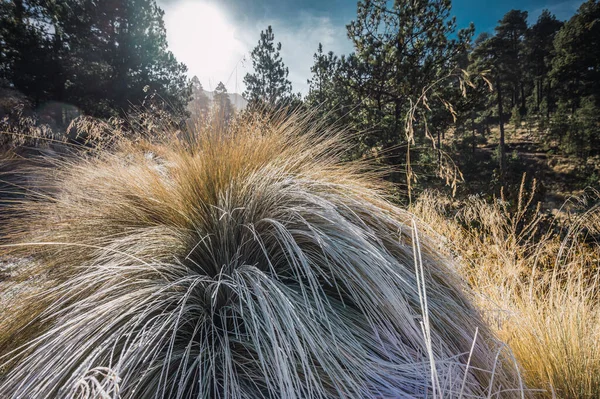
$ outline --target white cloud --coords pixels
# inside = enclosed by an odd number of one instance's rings
[[[325,51],[333,51],[339,55],[351,52],[351,44],[347,38],[345,25],[335,25],[329,17],[318,17],[303,11],[293,20],[261,20],[240,25],[223,9],[216,8],[207,0],[196,1],[184,0],[168,3],[164,1],[159,3],[165,11],[165,21],[169,46],[179,61],[183,62],[189,67],[188,76],[197,75],[207,90],[213,90],[220,80],[225,84],[229,92],[236,92],[240,93],[244,91],[243,76],[252,70],[250,52],[257,45],[261,30],[265,30],[268,25],[272,25],[276,41],[282,43],[281,54],[284,62],[289,69],[289,79],[292,83],[294,91],[306,94],[308,87],[306,80],[310,77],[310,68],[313,64],[313,56],[321,41]]]
[[[161,5],[165,11],[165,24],[170,49],[179,60],[188,66],[188,73],[190,77],[195,75],[199,77],[206,90],[214,90],[219,81],[223,81],[230,91],[235,91],[235,85],[231,85],[232,81],[231,77],[235,78],[236,68],[247,52],[247,48],[244,42],[240,40],[240,29],[224,10],[211,3],[204,1],[185,0]]]

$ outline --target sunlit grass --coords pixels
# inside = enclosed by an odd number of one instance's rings
[[[45,275],[53,285],[21,303],[0,325],[0,346],[7,369],[0,383],[0,395],[31,397],[95,397],[101,394],[126,398],[165,397],[303,398],[460,397],[521,397],[524,393],[509,355],[482,320],[467,289],[422,228],[417,236],[411,215],[388,200],[389,187],[366,161],[342,162],[349,137],[297,116],[281,119],[255,117],[226,124],[201,123],[186,131],[171,127],[157,134],[123,137],[81,154],[48,160],[52,167],[37,169],[33,192],[7,210],[10,216],[0,229],[4,241],[0,255],[32,259],[24,277]],[[15,323],[30,329],[4,328]]]
[[[600,212],[594,206],[584,213],[562,214],[560,219],[546,220],[522,185],[518,202],[511,205],[501,199],[491,203],[475,197],[461,203],[433,193],[425,194],[412,209],[439,234],[443,247],[448,249],[459,263],[459,270],[478,294],[478,303],[501,339],[507,343],[520,366],[527,386],[531,389],[540,389],[539,397],[600,398],[600,306],[598,302],[598,261],[600,257],[600,246],[592,238],[598,234]],[[584,210],[588,205],[580,204]]]

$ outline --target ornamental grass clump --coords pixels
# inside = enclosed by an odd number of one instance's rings
[[[309,398],[520,397],[525,394],[513,361],[483,322],[463,284],[435,246],[417,232],[414,216],[388,202],[386,184],[367,162],[342,162],[348,143],[343,132],[334,132],[297,114],[286,118],[251,117],[226,124],[200,124],[185,131],[165,131],[160,138],[123,139],[112,146],[78,156],[50,160],[53,166],[36,170],[36,188],[11,208],[9,220],[0,227],[3,240],[0,256],[30,260],[19,276],[44,276],[46,288],[29,297],[21,296],[0,323],[0,355],[5,371],[0,377],[0,396],[19,398],[158,398]]]

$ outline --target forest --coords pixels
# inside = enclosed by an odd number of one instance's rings
[[[598,152],[599,51],[598,3],[585,1],[568,21],[560,21],[546,9],[531,25],[526,11],[509,10],[491,33],[483,32],[474,38],[475,26],[458,30],[448,1],[389,2],[372,0],[358,2],[356,19],[347,24],[347,34],[355,50],[349,54],[336,54],[317,47],[306,96],[294,93],[272,28],[265,29],[250,56],[254,71],[246,76],[244,97],[252,108],[301,108],[317,110],[317,117],[344,127],[355,140],[353,157],[373,157],[397,171],[390,176],[405,194],[448,183],[464,194],[496,192],[501,186],[518,184],[524,171],[554,193],[569,194],[597,184],[600,174],[596,167]],[[210,105],[198,78],[187,79],[186,69],[168,49],[162,10],[151,0],[126,2],[52,1],[2,1],[0,72],[3,123],[8,130],[20,111],[37,119],[34,123],[64,134],[72,120],[81,115],[105,119],[124,116],[151,104],[177,116],[206,112]],[[235,111],[226,98],[227,88],[221,83],[216,89],[216,102],[226,118]]]
[[[163,11],[155,0],[0,0],[0,395],[95,398],[194,397],[357,397],[600,398],[600,1],[584,0],[570,18],[562,21],[546,9],[533,21],[525,10],[507,9],[492,31],[481,31],[474,24],[459,30],[450,0],[358,0],[355,17],[345,25],[352,52],[338,55],[321,44],[315,49],[306,94],[294,90],[274,27],[265,25],[248,56],[253,69],[243,77],[245,92],[232,94],[222,81],[209,93],[169,49]],[[205,324],[190,322],[203,307],[210,308]],[[46,384],[27,377],[30,369],[46,377]],[[30,294],[42,298],[29,308],[22,299]],[[201,374],[210,383],[187,384]],[[90,310],[102,304],[99,319]],[[87,324],[103,333],[88,333]]]

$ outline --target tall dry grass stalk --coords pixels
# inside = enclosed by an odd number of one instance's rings
[[[309,398],[520,397],[525,395],[511,361],[474,308],[461,280],[428,239],[416,235],[411,214],[392,205],[386,198],[387,186],[368,164],[340,162],[348,146],[344,137],[298,115],[285,119],[250,118],[223,126],[201,124],[188,131],[164,131],[161,140],[122,140],[114,147],[82,156],[49,160],[54,167],[37,169],[36,191],[11,208],[11,218],[0,229],[7,243],[0,248],[0,255],[31,259],[20,275],[43,275],[52,284],[29,298],[18,298],[9,316],[0,321],[0,352],[7,371],[0,379],[0,394],[14,398],[51,397],[86,398],[194,398]]]
[[[517,202],[512,205],[501,199],[490,203],[476,196],[459,204],[439,194],[430,193],[423,195],[413,209],[438,235],[445,249],[449,250],[461,266],[459,270],[477,293],[477,303],[502,340],[508,344],[521,367],[527,386],[538,391],[538,396],[546,398],[600,398],[600,333],[599,274],[600,245],[596,240],[600,231],[600,209],[581,202],[576,208],[590,208],[584,212],[572,212],[555,219],[545,218],[533,201],[533,191],[527,192],[524,179]]]

